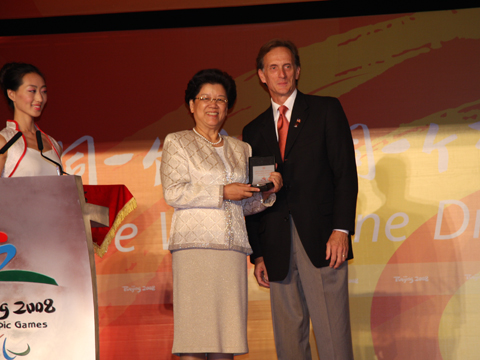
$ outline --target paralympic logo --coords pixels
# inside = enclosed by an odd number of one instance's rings
[[[6,337],[3,343],[3,356],[4,356],[6,360],[12,360],[16,358],[18,356],[25,356],[29,354],[30,352],[30,347],[27,343],[27,350],[24,350],[26,351],[20,353],[14,352],[8,349],[6,349],[6,343],[7,339]],[[8,354],[7,351],[12,354],[16,356],[13,356],[13,357]],[[2,335],[4,334],[0,335],[0,338],[4,336]]]

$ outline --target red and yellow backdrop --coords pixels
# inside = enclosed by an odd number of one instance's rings
[[[349,286],[355,359],[476,359],[480,350],[480,310],[480,110],[480,8],[469,9],[283,22],[279,23],[129,31],[0,37],[0,63],[19,61],[35,63],[45,74],[48,88],[48,103],[38,125],[64,144],[63,162],[68,173],[81,175],[85,184],[126,184],[137,200],[138,208],[128,216],[103,257],[96,257],[100,315],[101,359],[170,359],[173,331],[171,257],[166,249],[173,210],[164,202],[159,174],[164,136],[171,132],[192,128],[193,122],[182,100],[189,77],[202,68],[219,67],[237,79],[238,97],[224,128],[229,135],[240,136],[242,128],[269,105],[269,97],[256,76],[255,59],[259,47],[274,36],[292,39],[299,48],[302,63],[299,89],[305,93],[339,97],[348,116],[354,138],[360,185],[354,246],[355,259],[350,262]],[[238,359],[275,359],[268,291],[260,288],[249,275],[249,354]],[[0,107],[1,118],[6,119],[12,115],[3,101]]]

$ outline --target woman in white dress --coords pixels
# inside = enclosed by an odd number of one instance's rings
[[[0,149],[20,131],[21,136],[4,154],[0,154],[0,171],[1,177],[58,175],[58,170],[56,165],[42,157],[38,148],[36,134],[37,130],[41,131],[35,123],[35,119],[40,116],[47,101],[47,90],[43,74],[35,66],[23,63],[6,63],[0,71],[0,86],[9,105],[13,110],[13,120],[8,120],[5,128],[0,131]],[[46,157],[60,163],[61,149],[57,142],[50,136],[41,132],[42,140],[44,148],[43,152]]]
[[[247,257],[252,251],[247,238],[244,216],[261,211],[275,202],[275,193],[283,186],[280,173],[272,172],[270,178],[275,186],[271,191],[262,193],[248,185],[248,159],[251,154],[251,146],[237,139],[219,134],[225,119],[236,98],[235,82],[229,75],[217,69],[200,70],[190,81],[185,92],[185,101],[194,117],[195,128],[167,135],[162,152],[161,175],[165,201],[174,208],[168,249],[172,252],[174,322],[174,340],[172,352],[180,355],[180,359],[233,359],[234,354],[248,353],[247,336]]]

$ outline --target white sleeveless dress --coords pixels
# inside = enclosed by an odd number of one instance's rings
[[[56,165],[49,161],[43,158],[38,150],[32,149],[27,147],[27,149],[24,157],[18,166],[12,177],[40,176],[46,176],[59,175]],[[57,155],[53,149],[42,153],[45,155],[45,156],[59,163],[61,162]]]

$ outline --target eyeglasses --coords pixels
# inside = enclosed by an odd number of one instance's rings
[[[227,99],[217,98],[213,98],[206,96],[200,96],[202,97],[198,97],[194,98],[197,99],[206,103],[210,102],[214,102],[219,105],[225,105],[229,102],[228,101]]]

